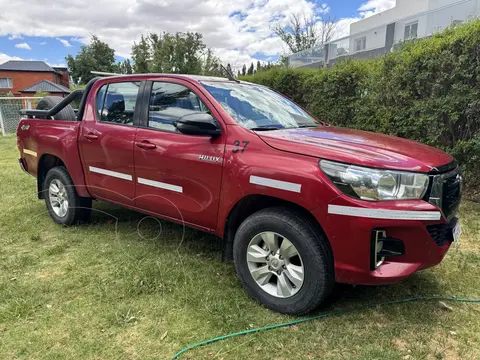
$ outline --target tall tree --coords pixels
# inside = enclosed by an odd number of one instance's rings
[[[143,35],[142,35],[139,43],[138,44],[134,42],[134,44],[132,47],[132,51],[133,69],[134,73],[149,73],[149,62],[151,58],[150,45]]]
[[[202,55],[206,51],[206,46],[203,42],[201,33],[190,33],[192,32],[171,34],[167,32],[160,34],[150,34],[148,38],[150,45],[152,56],[151,70],[155,72],[193,74],[200,74],[202,71]]]
[[[238,70],[237,75],[237,77],[240,77],[241,76],[241,72],[242,71]]]
[[[245,76],[247,72],[247,69],[245,63],[242,68],[242,75]]]
[[[252,62],[248,70],[247,74],[249,75],[253,75],[254,73],[254,66],[253,62]]]
[[[85,84],[90,80],[96,76],[90,73],[93,71],[113,72],[116,68],[115,59],[115,51],[107,44],[99,40],[97,36],[93,35],[88,45],[82,46],[80,51],[74,58],[71,54],[65,58],[67,62],[71,77],[74,83],[81,84]]]
[[[259,60],[257,60],[257,65],[256,70],[257,72],[261,70],[262,70],[262,66]]]
[[[335,19],[324,14],[317,16],[308,16],[305,14],[291,14],[287,24],[276,22],[270,29],[288,46],[290,53],[295,53],[325,44],[331,40],[334,34],[336,27],[336,23]]]
[[[228,63],[227,66],[227,71],[228,73],[233,75],[233,73],[230,63]]]
[[[133,73],[131,64],[129,59],[122,61],[116,64],[117,69],[114,71],[121,74],[131,74]]]
[[[208,48],[201,57],[202,64],[202,68],[201,75],[216,76],[222,76],[221,63],[220,59],[214,55],[213,50],[212,50]]]

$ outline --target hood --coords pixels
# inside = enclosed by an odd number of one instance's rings
[[[329,126],[313,128],[286,129],[264,132],[257,132],[258,136],[269,145],[278,150],[342,162],[370,167],[379,168],[421,172],[428,172],[437,167],[450,163],[454,159],[444,152],[429,146],[410,140],[382,134]]]

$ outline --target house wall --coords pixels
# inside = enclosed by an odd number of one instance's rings
[[[0,92],[5,93],[12,92],[16,96],[20,96],[22,95],[19,91],[38,82],[42,80],[48,80],[53,82],[57,82],[57,76],[55,73],[43,72],[29,72],[7,71],[0,71],[0,78],[12,78],[13,84],[13,89],[1,89],[0,87]]]
[[[454,4],[445,0],[431,0],[431,10],[437,9],[431,13],[428,18],[427,31],[426,36],[432,35],[433,33],[441,31],[451,25],[453,21],[457,20],[464,21],[479,15],[478,6],[479,1],[476,0],[460,1]]]
[[[350,43],[349,45],[350,53],[354,53],[354,48],[355,40],[364,36],[366,36],[366,50],[377,49],[385,46],[386,34],[387,25],[382,25],[384,26],[377,27],[361,33],[358,33],[350,37]]]
[[[60,71],[61,75],[59,76],[59,80],[57,83],[67,88],[70,88],[70,84],[69,73],[68,71]]]
[[[51,72],[16,71],[0,71],[0,78],[12,78],[13,84],[13,88],[9,89],[5,88],[6,89],[0,88],[0,93],[5,93],[12,92],[16,96],[22,96],[22,92],[21,94],[20,91],[42,80],[48,80],[66,87],[69,88],[68,72],[60,74],[55,73]]]
[[[382,25],[386,25],[396,21],[399,19],[413,15],[428,10],[429,0],[397,0],[396,6],[393,8],[361,20],[350,25],[350,36],[356,36],[356,34],[364,32]]]

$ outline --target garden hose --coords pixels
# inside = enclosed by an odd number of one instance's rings
[[[265,326],[263,327],[236,332],[213,338],[187,346],[178,352],[173,356],[173,360],[178,359],[187,351],[209,344],[237,336],[249,334],[291,326],[310,321],[353,312],[377,307],[411,302],[428,301],[445,301],[469,303],[480,303],[480,299],[476,299],[440,297],[432,296],[434,297],[417,297],[395,300],[381,303],[371,304],[336,310],[318,315],[299,319],[288,322]]]

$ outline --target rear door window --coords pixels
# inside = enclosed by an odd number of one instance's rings
[[[97,94],[97,112],[100,122],[105,122],[123,125],[133,126],[134,115],[139,89],[142,82],[119,82],[104,85]]]

